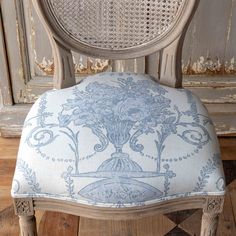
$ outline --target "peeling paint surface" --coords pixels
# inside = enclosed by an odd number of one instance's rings
[[[43,56],[43,60],[40,62],[37,61],[36,51],[35,53],[35,64],[39,67],[37,68],[41,68],[39,69],[45,73],[43,74],[49,75],[53,75],[54,73],[54,63],[52,58],[52,60],[48,59],[48,60],[44,57]]]
[[[74,59],[75,69],[75,73],[79,75],[86,75],[98,73],[106,71],[108,69],[110,62],[109,64],[109,60],[95,59],[87,58],[87,61],[86,65],[85,65],[81,63],[76,64],[75,60]]]
[[[186,64],[182,64],[182,70],[184,75],[236,75],[236,61],[234,57],[229,61],[227,61],[223,64],[219,59],[213,60],[209,58],[205,58],[202,56],[197,61],[192,63],[190,59]],[[75,73],[79,75],[86,75],[96,73],[103,72],[107,70],[109,65],[110,64],[108,60],[95,59],[87,58],[87,62],[85,66],[82,62],[76,63],[74,59]],[[46,59],[44,56],[42,61],[38,62],[35,56],[35,63],[45,75],[53,75],[54,71],[54,64],[53,59]]]
[[[197,61],[193,62],[192,63],[191,58],[185,65],[183,62],[182,68],[183,74],[186,75],[236,75],[236,62],[234,57],[233,57],[228,61],[222,62],[218,57],[214,60],[210,58],[204,58],[202,55]]]
[[[17,93],[17,98],[20,103],[34,103],[37,99],[40,96],[38,95],[37,95],[33,93],[32,94],[32,89],[28,88],[24,89],[26,90],[20,90],[18,94]]]
[[[76,63],[74,58],[74,64],[75,74],[83,76],[84,75],[88,75],[103,72],[107,70],[109,66],[109,61],[107,60],[97,59],[93,59],[87,58],[87,62],[85,66],[81,61],[80,63]],[[42,70],[45,75],[53,75],[54,73],[54,63],[53,59],[49,59],[47,60],[44,56],[42,62],[35,61],[36,65]]]
[[[232,105],[232,110],[236,103],[236,0],[205,0],[200,2],[198,10],[189,28],[184,45],[182,69],[185,76],[184,85],[196,93],[206,103],[216,106],[220,104],[224,105]],[[11,79],[11,86],[1,91],[2,95],[9,94],[4,91],[13,91],[14,103],[33,103],[38,97],[41,94],[52,87],[52,76],[54,69],[50,44],[42,25],[32,6],[31,0],[21,0],[17,1],[1,0],[1,14],[3,15],[5,31],[7,42],[6,41]],[[78,54],[74,54],[75,73],[81,77],[92,74],[109,70],[111,66],[109,61],[89,58]],[[236,113],[229,118],[216,118],[216,127],[218,132],[236,132]],[[137,71],[141,68],[144,68],[144,58],[124,61],[123,66],[128,71]]]

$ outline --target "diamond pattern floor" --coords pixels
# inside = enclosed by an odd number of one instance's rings
[[[190,236],[190,234],[189,234],[180,228],[176,226],[176,227],[165,235],[166,236]]]
[[[165,236],[196,236],[200,234],[201,218],[202,214],[202,210],[200,209],[198,210],[189,210],[177,212],[169,214],[168,213],[168,218],[175,222],[176,226],[176,227],[166,234]]]

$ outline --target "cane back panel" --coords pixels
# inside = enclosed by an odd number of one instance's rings
[[[181,12],[186,0],[76,0],[46,0],[47,3],[52,14],[65,33],[78,42],[88,46],[102,49],[119,50],[132,48],[145,45],[159,38],[160,38],[173,28]]]

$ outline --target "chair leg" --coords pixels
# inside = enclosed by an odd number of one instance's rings
[[[21,236],[37,236],[36,218],[35,217],[34,213],[33,200],[30,198],[15,198],[14,201],[15,214],[19,216],[19,221]]]
[[[19,216],[19,222],[21,234],[21,236],[37,236],[36,220],[34,215],[30,215],[32,216]]]
[[[201,236],[215,236],[217,231],[219,215],[222,211],[223,210],[224,196],[217,196],[213,197],[212,195],[212,197],[208,197],[206,200],[206,204],[204,208],[203,209],[203,213],[201,227]]]
[[[216,234],[217,229],[218,225],[218,214],[213,214],[203,213],[201,227],[201,236],[215,236]]]

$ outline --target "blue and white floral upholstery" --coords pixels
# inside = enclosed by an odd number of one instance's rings
[[[12,194],[13,198],[24,197],[43,197],[71,201],[80,203],[105,207],[128,207],[156,203],[162,201],[186,196],[205,195],[224,195],[224,178],[217,139],[212,122],[209,117],[207,111],[198,98],[186,89],[175,89],[160,85],[152,80],[151,76],[128,73],[104,73],[88,77],[79,84],[73,87],[61,90],[54,90],[44,93],[33,106],[26,119],[21,140],[15,174],[13,182]]]

